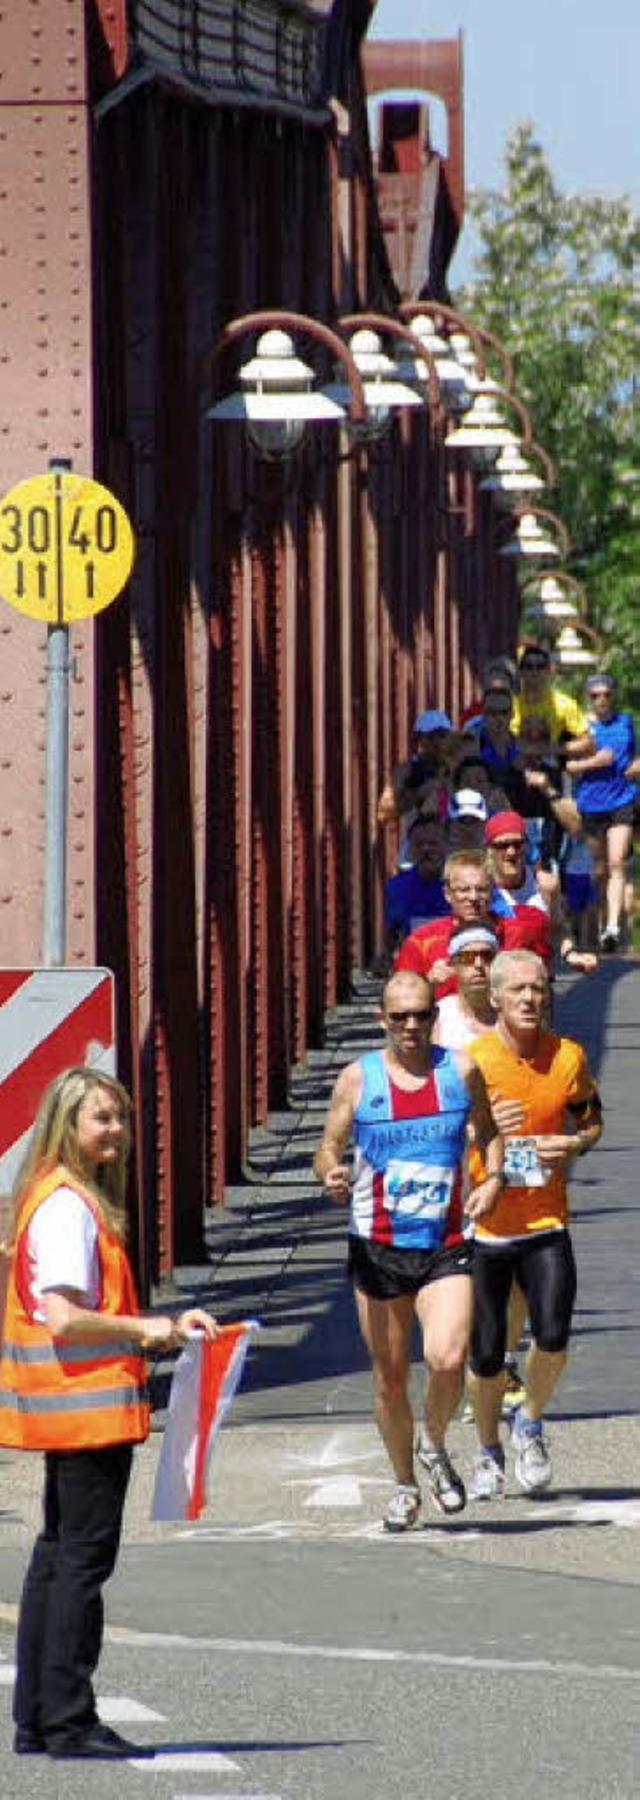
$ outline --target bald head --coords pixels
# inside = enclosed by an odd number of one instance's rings
[[[433,1005],[433,986],[425,977],[415,972],[399,970],[390,976],[384,987],[382,997],[382,1013],[385,1020],[393,1013],[416,1008],[419,1012],[431,1012]]]

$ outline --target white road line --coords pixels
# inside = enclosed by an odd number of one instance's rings
[[[171,1751],[159,1751],[151,1757],[126,1759],[129,1766],[154,1775],[172,1771],[215,1774],[233,1772],[242,1773],[241,1765],[221,1753],[213,1751],[190,1750],[182,1748]]]
[[[361,1485],[357,1478],[347,1475],[332,1476],[315,1485],[305,1501],[305,1508],[348,1508],[360,1510],[363,1503]]]
[[[166,1723],[167,1715],[157,1711],[128,1696],[110,1696],[99,1694],[96,1699],[100,1715],[106,1723],[113,1724],[125,1722],[153,1722]],[[15,1665],[2,1664],[0,1668],[0,1687],[13,1686],[16,1674]]]
[[[113,1724],[127,1721],[132,1722],[166,1722],[167,1716],[127,1696],[111,1696],[97,1695],[97,1705],[100,1716],[106,1723]]]
[[[457,1656],[434,1652],[364,1647],[289,1643],[277,1640],[248,1640],[211,1637],[189,1637],[179,1634],[140,1632],[124,1627],[111,1627],[105,1634],[109,1641],[133,1647],[214,1651],[225,1655],[290,1657],[298,1659],[397,1664],[504,1673],[540,1674],[639,1683],[640,1669],[608,1664],[585,1664],[576,1660],[558,1661],[543,1658],[526,1660],[507,1657]]]

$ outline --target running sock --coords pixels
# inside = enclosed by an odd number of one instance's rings
[[[514,1434],[518,1435],[532,1437],[542,1435],[542,1420],[531,1420],[523,1413],[522,1408],[518,1408],[514,1420]]]
[[[504,1467],[504,1452],[500,1443],[492,1444],[482,1444],[479,1446],[481,1455],[490,1458],[501,1467]]]

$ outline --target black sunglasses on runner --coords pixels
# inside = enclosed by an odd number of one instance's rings
[[[419,1023],[426,1023],[434,1016],[435,1008],[414,1008],[403,1011],[388,1011],[387,1016],[388,1020],[391,1024],[400,1025],[405,1022],[412,1019]]]

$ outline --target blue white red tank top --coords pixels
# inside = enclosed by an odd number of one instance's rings
[[[361,1058],[362,1094],[354,1114],[355,1170],[349,1231],[359,1237],[400,1248],[435,1249],[460,1241],[462,1234],[461,1166],[471,1101],[454,1053],[434,1045],[431,1071],[420,1088],[408,1092],[392,1083],[382,1051],[370,1052]]]

